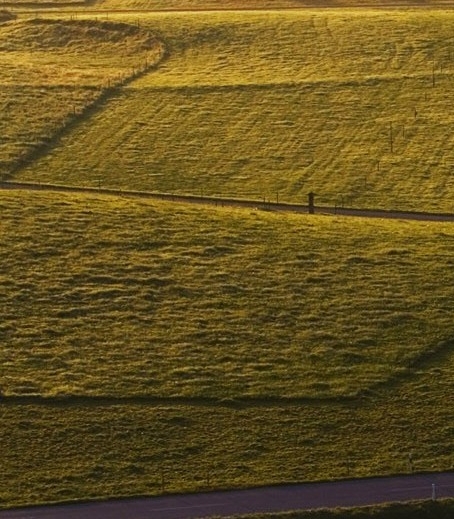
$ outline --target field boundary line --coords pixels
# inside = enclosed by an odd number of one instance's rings
[[[168,397],[140,395],[123,396],[89,395],[64,395],[48,396],[36,394],[28,395],[6,395],[0,396],[0,406],[23,406],[70,407],[101,407],[124,406],[144,406],[155,407],[164,406],[221,408],[242,409],[257,407],[273,407],[316,406],[328,403],[341,405],[361,397],[352,396],[314,397],[237,397],[223,399],[214,397],[186,397],[182,396]]]

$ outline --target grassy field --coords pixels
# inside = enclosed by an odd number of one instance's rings
[[[369,7],[384,6],[395,7],[396,5],[403,6],[429,7],[450,5],[449,0],[404,0],[397,2],[394,0],[383,0],[379,1],[375,0],[97,0],[96,7],[108,9],[176,9],[180,10],[199,9],[270,9],[293,8],[315,7],[319,8],[348,7]]]
[[[408,454],[413,452],[414,470],[448,469],[453,465],[452,435],[453,411],[450,399],[453,390],[451,304],[453,299],[450,260],[454,231],[451,225],[357,220],[178,205],[122,198],[2,191],[2,264],[7,266],[1,279],[2,395],[0,438],[3,447],[0,493],[3,505],[92,497],[154,493],[409,471]]]
[[[311,220],[288,215],[208,209],[163,205],[155,206],[121,199],[111,202],[36,196],[24,200],[24,195],[5,193],[2,197],[2,264],[8,264],[8,274],[2,278],[3,292],[0,302],[3,312],[1,329],[8,340],[2,350],[3,394],[138,396],[222,398],[254,397],[321,398],[353,396],[401,377],[409,367],[452,346],[451,303],[454,297],[450,254],[454,236],[451,224],[429,227],[423,224],[369,222],[319,218]]]
[[[3,109],[0,124],[2,143],[0,150],[0,176],[4,177],[28,160],[39,149],[47,149],[53,139],[70,126],[83,113],[91,109],[116,85],[123,84],[140,70],[157,62],[162,56],[163,48],[159,41],[148,31],[127,24],[78,20],[74,21],[42,20],[15,20],[0,26],[0,65],[2,73],[0,79],[0,105]]]
[[[22,179],[94,185],[101,180],[105,186],[174,192],[277,199],[294,202],[305,201],[308,190],[318,193],[318,203],[453,212],[451,109],[453,100],[452,33],[453,12],[443,11],[302,11],[293,12],[176,14],[143,15],[140,23],[159,35],[169,50],[169,58],[156,70],[130,84],[101,111],[87,118],[50,153],[19,175]]]
[[[454,228],[450,224],[351,219],[181,205],[121,197],[2,190],[0,194],[1,275],[0,378],[0,506],[74,499],[172,492],[454,468],[453,434],[452,321]],[[454,13],[446,11],[311,11],[286,12],[111,15],[99,22],[68,14],[66,21],[21,19],[0,25],[2,174],[17,173],[17,178],[45,182],[305,201],[308,190],[315,190],[318,203],[452,211],[452,25]],[[136,73],[159,62],[158,69]]]
[[[187,9],[232,9],[257,8],[261,9],[265,8],[269,9],[288,8],[297,8],[302,6],[301,0],[181,0],[98,0],[97,7],[108,9],[128,8],[139,9],[178,9],[182,10]]]

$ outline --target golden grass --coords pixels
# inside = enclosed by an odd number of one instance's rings
[[[439,470],[452,468],[453,377],[452,332],[452,225],[338,218],[190,206],[112,197],[1,191],[1,263],[6,266],[0,279],[2,394],[0,409],[0,439],[2,443],[1,505],[61,500],[180,491],[395,473],[410,471],[408,456],[412,452],[415,470]],[[48,401],[13,399],[44,394]]]
[[[156,9],[169,10],[189,10],[193,9],[197,10],[210,9],[238,9],[242,10],[249,9],[257,9],[314,8],[365,7],[373,8],[376,7],[403,7],[407,6],[412,7],[441,7],[446,6],[450,8],[451,4],[449,0],[383,0],[379,1],[375,0],[98,0],[96,6],[103,9],[137,9],[152,10]]]
[[[127,24],[78,20],[74,21],[43,20],[39,19],[10,22],[0,26],[0,66],[2,73],[0,80],[0,101],[2,108],[0,128],[4,141],[0,154],[0,175],[6,176],[37,150],[41,148],[97,101],[110,88],[126,81],[139,70],[151,65],[162,57],[163,48],[159,41],[149,32]]]
[[[176,9],[180,10],[201,9],[268,9],[291,8],[298,8],[305,4],[299,0],[182,0],[98,0],[97,7],[104,9],[123,9],[127,8],[134,9],[160,9],[169,10]]]
[[[8,265],[8,275],[2,276],[2,331],[7,339],[2,351],[4,395],[38,394],[48,396],[63,395],[189,397],[215,398],[268,397],[315,398],[353,396],[396,378],[426,355],[437,355],[452,338],[450,311],[454,281],[450,283],[450,247],[454,236],[451,224],[432,225],[398,222],[367,221],[216,209],[131,200],[2,192],[3,263]]]
[[[1,447],[0,506],[73,499],[143,494],[409,472],[408,454],[412,452],[415,471],[445,470],[453,467],[452,260],[453,229],[450,224],[349,220],[179,205],[114,197],[2,191],[0,303],[2,310],[0,437]],[[172,15],[143,16],[140,23],[163,37],[172,54],[159,71],[131,85],[62,139],[63,146],[23,173],[26,178],[74,183],[274,197],[298,200],[312,187],[323,201],[337,200],[340,193],[355,194],[354,203],[437,209],[450,208],[450,70],[451,13],[331,12],[325,13]],[[28,88],[38,85],[50,119],[61,109],[47,100],[53,92],[70,97],[71,84],[40,80],[37,73]],[[71,49],[45,49],[41,39],[40,59],[69,64]],[[15,92],[23,91],[22,111],[31,111],[32,96],[16,81],[3,87],[8,103]],[[83,93],[97,91],[114,53],[107,49],[95,83],[88,78]],[[357,168],[376,156],[381,166],[364,181]],[[18,104],[1,131],[20,122]],[[392,155],[387,149],[389,122],[396,131]],[[32,37],[19,54],[30,54]],[[14,130],[22,138],[26,119]],[[85,58],[95,67],[100,55]],[[14,42],[12,31],[2,44]],[[27,142],[40,132],[30,132]]]
[[[131,75],[133,69],[155,62],[162,56],[163,48],[159,41],[150,32],[128,24],[104,21],[82,20],[71,21],[33,19],[8,23],[0,27],[0,42],[2,74],[0,85],[31,85],[42,88],[63,85],[69,85],[75,88],[90,86],[104,86],[109,82],[114,85],[119,78]]]
[[[450,173],[454,160],[451,143],[452,67],[451,12],[402,11],[392,12],[339,10],[272,13],[208,13],[143,15],[141,22],[164,39],[171,55],[158,69],[133,83],[94,118],[87,119],[51,153],[20,175],[24,179],[94,185],[101,179],[103,185],[124,188],[277,199],[301,203],[310,189],[318,194],[318,203],[453,212],[453,184]]]

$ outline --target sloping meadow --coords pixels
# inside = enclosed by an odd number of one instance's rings
[[[199,0],[97,0],[97,7],[101,9],[124,9],[128,8],[132,9],[163,10],[189,10],[193,9],[197,10],[210,9],[267,9],[296,8],[301,7],[305,3],[300,0]]]
[[[151,66],[161,58],[164,50],[162,45],[150,32],[127,24],[90,21],[66,21],[37,19],[33,20],[16,20],[0,25],[0,105],[2,109],[0,128],[2,139],[0,150],[0,178],[7,178],[21,165],[27,162],[38,152],[46,149],[60,134],[99,100],[103,94],[108,94],[110,88],[123,83],[139,71]]]
[[[452,370],[453,232],[452,224],[349,219],[173,204],[122,197],[3,190],[0,194],[1,272],[0,279],[1,455],[0,505],[190,490],[452,468]],[[319,201],[338,200],[342,192],[349,202],[396,207],[396,201],[413,208],[450,209],[450,71],[451,13],[332,12],[321,13],[193,14],[144,16],[140,24],[164,41],[170,56],[154,71],[119,91],[98,109],[87,112],[61,138],[61,147],[50,141],[49,154],[22,172],[22,178],[51,182],[300,200],[313,188]],[[40,21],[3,25],[4,91],[12,112],[3,130],[18,124],[10,143],[28,142],[53,131],[42,130],[46,113],[55,120],[57,98],[85,107],[119,71],[129,69],[132,59],[121,55],[122,35],[117,46],[104,32],[90,52],[75,34],[55,45],[55,25],[43,22],[39,47],[33,32]],[[376,173],[364,179],[366,155]],[[141,35],[131,46],[143,60]],[[85,34],[85,21],[70,26]],[[31,65],[34,51],[42,73]],[[57,120],[66,118],[60,102]],[[35,119],[41,121],[30,134],[29,127]]]
[[[452,311],[453,289],[452,247],[454,238],[452,224],[373,221],[192,206],[101,196],[1,191],[0,305],[1,371],[0,439],[2,444],[0,505],[183,491],[395,473],[416,470],[439,470],[452,468]]]
[[[1,278],[2,388],[4,396],[25,395],[61,396],[74,395],[127,397],[138,396],[226,399],[244,398],[318,398],[352,397],[398,378],[427,358],[449,350],[452,338],[451,310],[454,284],[451,254],[454,236],[450,224],[427,224],[354,220],[205,208],[130,200],[2,192],[2,264],[8,267]]]
[[[142,15],[141,23],[160,35],[169,50],[169,57],[155,70],[129,85],[119,96],[61,141],[61,145],[20,174],[23,179],[90,185],[102,184],[114,187],[304,202],[309,191],[315,191],[320,204],[440,211],[452,211],[453,189],[451,171],[454,160],[451,143],[453,88],[452,11],[384,11],[324,10],[252,13],[197,13]]]

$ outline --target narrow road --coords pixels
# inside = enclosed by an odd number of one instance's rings
[[[363,506],[391,502],[400,502],[454,497],[454,472],[390,477],[290,485],[218,492],[127,499],[75,504],[34,507],[0,511],[0,519],[196,519],[214,516],[227,516],[242,514],[323,508]]]
[[[116,196],[121,196],[165,200],[175,202],[245,208],[274,211],[301,213],[308,213],[308,205],[292,204],[256,200],[227,198],[219,198],[207,196],[186,195],[112,189],[104,188],[70,186],[9,181],[0,182],[0,189],[13,190],[23,190],[102,194]],[[357,217],[393,219],[449,222],[454,222],[454,213],[437,213],[374,209],[337,207],[333,206],[315,206],[314,213],[321,215],[333,215]]]

